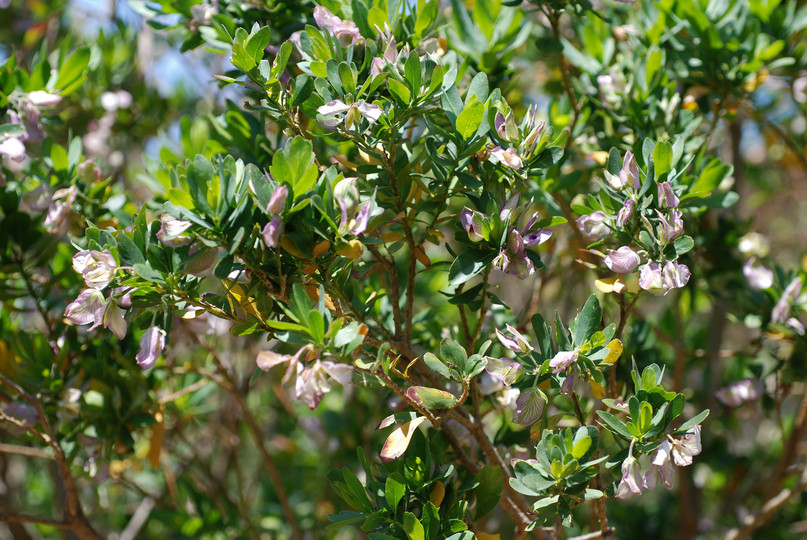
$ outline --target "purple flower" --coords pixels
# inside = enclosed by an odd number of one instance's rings
[[[749,286],[755,290],[762,290],[767,289],[773,286],[774,276],[772,270],[764,266],[755,258],[751,258],[743,265],[743,274]]]
[[[286,185],[281,185],[274,190],[270,198],[270,200],[267,206],[267,213],[272,214],[281,214],[285,208],[286,200],[290,191]]]
[[[516,400],[516,406],[513,413],[513,422],[518,424],[527,426],[532,424],[540,418],[543,413],[547,400],[545,394],[535,386],[522,392]]]
[[[152,368],[155,364],[165,346],[165,339],[166,335],[165,331],[158,327],[150,327],[142,336],[140,342],[140,350],[136,356],[136,362],[144,370]]]
[[[469,238],[473,242],[477,242],[488,239],[489,233],[489,227],[485,228],[485,222],[488,218],[483,214],[477,211],[466,208],[464,208],[460,214],[460,221]]]
[[[670,182],[662,182],[658,184],[658,196],[659,206],[662,208],[670,207],[672,208],[677,207],[680,202],[674,191]]]
[[[553,368],[553,373],[559,373],[567,370],[578,358],[580,350],[576,349],[572,351],[559,351],[550,361],[550,367]]]
[[[642,266],[640,270],[640,276],[639,283],[641,288],[657,295],[666,295],[667,291],[664,289],[664,285],[662,273],[662,269],[659,264],[651,261]]]
[[[504,346],[513,351],[522,354],[534,350],[525,336],[520,333],[517,329],[506,323],[506,330],[511,334],[510,336],[506,335],[498,329],[496,329],[496,334],[499,340]]]
[[[321,6],[316,6],[313,13],[315,21],[320,28],[328,31],[335,35],[342,46],[346,47],[350,45],[354,45],[364,40],[358,28],[354,22],[350,21],[345,21],[335,15],[326,8]]]
[[[633,215],[635,203],[634,199],[628,199],[623,203],[623,207],[619,211],[617,215],[616,222],[619,227],[624,228],[629,221]]]
[[[580,216],[576,221],[579,229],[587,241],[592,243],[605,238],[611,235],[611,230],[607,223],[609,219],[607,215],[601,211],[596,211],[589,215]]]
[[[621,189],[628,185],[632,185],[633,189],[639,189],[641,186],[638,166],[634,156],[631,151],[626,151],[623,161],[623,165],[618,175],[611,174],[608,170],[604,170],[606,178],[613,189]]]
[[[78,193],[76,186],[69,186],[71,187],[58,190],[54,193],[47,214],[44,224],[49,232],[53,234],[60,235],[65,234],[67,228],[69,215]]]
[[[352,367],[344,364],[335,364],[331,362],[317,360],[309,368],[301,369],[302,364],[298,364],[298,373],[295,385],[295,398],[301,400],[309,406],[312,410],[316,408],[326,393],[330,390],[329,377],[334,379],[341,384],[347,384],[352,379]]]
[[[738,407],[744,403],[756,400],[761,394],[761,386],[759,382],[750,378],[745,379],[733,382],[715,392],[715,397],[726,406],[733,407]]]
[[[629,246],[623,246],[615,250],[611,250],[605,258],[605,263],[608,268],[614,272],[619,273],[631,273],[637,268],[641,261],[640,257]]]
[[[500,110],[496,115],[494,122],[495,129],[500,138],[512,143],[518,138],[519,132],[512,112],[510,112],[505,116]]]
[[[278,244],[281,233],[282,235],[283,224],[279,215],[275,215],[270,222],[268,222],[262,230],[262,234],[265,245],[270,248],[276,248]]]

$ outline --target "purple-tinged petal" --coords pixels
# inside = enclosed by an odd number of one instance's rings
[[[615,250],[611,250],[605,258],[605,265],[614,272],[619,273],[631,273],[635,271],[641,261],[640,257],[629,246],[623,246]]]
[[[276,248],[278,244],[281,233],[282,235],[283,224],[279,215],[275,215],[271,221],[266,224],[262,231],[262,234],[265,245],[270,248]]]
[[[516,400],[516,407],[513,413],[513,422],[526,426],[531,425],[537,421],[543,413],[547,401],[546,397],[542,391],[536,387],[532,387],[522,392]]]
[[[166,335],[165,331],[158,327],[150,327],[142,336],[140,342],[140,350],[136,356],[136,362],[143,370],[152,368],[156,363],[165,346],[165,341]]]

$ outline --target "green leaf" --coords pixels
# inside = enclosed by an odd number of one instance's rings
[[[407,391],[407,396],[421,406],[428,410],[443,409],[447,409],[452,407],[458,403],[457,398],[447,391],[420,386],[412,386]]]
[[[58,76],[52,90],[61,90],[60,95],[66,95],[79,87],[86,78],[87,70],[91,55],[89,47],[85,47],[77,50],[68,57],[60,67]]]
[[[353,498],[353,503],[358,510],[367,513],[372,513],[373,509],[364,487],[352,471],[345,466],[342,470],[342,474],[346,488]]]
[[[449,270],[449,286],[456,286],[462,284],[481,272],[493,261],[497,254],[494,252],[487,253],[475,250],[467,250],[458,256],[452,264]]]
[[[421,65],[418,54],[410,54],[405,64],[404,68],[405,78],[409,85],[412,95],[416,100],[420,92],[422,80]]]
[[[411,99],[411,93],[408,87],[394,78],[388,78],[388,88],[390,92],[402,106],[409,106]]]
[[[456,130],[464,140],[467,140],[477,132],[484,116],[485,107],[483,103],[474,101],[466,106],[457,118],[456,126]]]
[[[577,317],[575,321],[574,336],[574,346],[579,347],[595,333],[600,327],[602,316],[602,311],[598,300],[595,295],[591,295],[584,306],[581,312]]]
[[[420,521],[410,512],[406,512],[404,516],[404,530],[409,540],[425,540],[425,533],[424,528]]]
[[[448,338],[441,342],[440,349],[440,353],[443,359],[450,362],[459,369],[464,369],[467,359],[467,355],[465,350],[459,343],[452,339]]]
[[[488,464],[479,471],[475,476],[479,484],[474,490],[476,498],[476,502],[475,521],[486,515],[496,507],[499,503],[504,485],[503,482],[503,476],[501,468],[492,464]]]
[[[145,263],[146,260],[143,254],[127,233],[123,232],[117,234],[116,240],[118,247],[118,253],[120,260],[122,266],[132,266],[135,264]]]
[[[433,354],[428,352],[423,355],[423,360],[426,365],[431,369],[446,378],[450,378],[450,373],[448,367]]]
[[[633,437],[626,427],[624,423],[619,420],[613,415],[604,411],[597,411],[597,413],[604,422],[607,428],[614,433],[619,435],[627,440],[631,440]]]
[[[654,170],[657,178],[659,178],[670,171],[672,167],[672,160],[673,152],[672,145],[666,141],[658,142],[653,151],[653,156]]]
[[[261,28],[256,32],[250,36],[245,46],[246,52],[249,54],[256,65],[260,62],[263,57],[263,54],[271,39],[271,29],[268,25]]]
[[[385,498],[393,514],[394,515],[400,501],[404,496],[406,492],[406,484],[403,478],[399,473],[395,472],[388,477],[385,484]]]
[[[710,410],[706,409],[691,419],[681,425],[673,434],[680,434],[685,432],[697,425],[701,423],[709,416]]]

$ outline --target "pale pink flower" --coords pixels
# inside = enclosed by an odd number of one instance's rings
[[[16,137],[10,137],[3,139],[0,143],[0,156],[5,156],[16,162],[22,162],[26,156],[26,150],[22,141]]]
[[[68,320],[74,324],[83,325],[93,323],[92,329],[102,324],[104,311],[106,304],[106,300],[102,292],[94,288],[83,290],[79,295],[76,300],[67,305],[65,311],[65,315]]]
[[[604,260],[606,266],[615,273],[630,273],[635,271],[641,261],[640,257],[629,246],[623,246],[615,250],[611,250]]]
[[[278,244],[281,233],[282,235],[283,224],[279,215],[275,215],[264,227],[262,231],[263,240],[266,246],[272,248],[276,248]]]
[[[175,248],[187,245],[193,241],[193,237],[183,235],[184,232],[191,227],[192,222],[178,219],[166,213],[161,215],[161,227],[157,234],[157,238],[166,246]]]
[[[578,228],[588,242],[595,242],[610,236],[612,231],[608,225],[609,218],[603,211],[596,211],[589,215],[585,215],[581,216],[576,220]]]
[[[117,264],[111,253],[107,250],[101,251],[91,250],[85,250],[75,254],[72,261],[72,265],[75,271],[81,274],[84,281],[87,287],[100,290],[106,288],[113,279],[117,270]]]
[[[358,28],[354,22],[343,20],[321,5],[314,8],[313,16],[315,21],[320,28],[328,31],[335,35],[339,42],[344,47],[357,44],[364,40]]]
[[[735,381],[720,389],[715,392],[715,397],[726,406],[733,407],[737,407],[747,402],[756,400],[761,394],[761,386],[759,382],[750,378]]]
[[[755,258],[748,259],[743,267],[743,274],[749,286],[750,287],[755,290],[762,290],[767,289],[773,286],[774,279],[774,275],[772,270],[764,266]]]
[[[568,369],[578,358],[580,350],[576,349],[572,351],[559,351],[550,361],[550,367],[553,368],[553,373],[559,373]]]
[[[517,170],[521,169],[523,167],[523,163],[516,150],[512,147],[505,150],[500,147],[496,147],[491,151],[491,155],[500,163],[512,169]]]
[[[516,406],[513,412],[513,422],[522,425],[530,425],[536,422],[542,415],[547,402],[545,394],[539,388],[533,387],[523,391],[516,400]]]
[[[165,346],[165,341],[166,335],[165,331],[158,327],[150,327],[142,336],[140,342],[140,350],[136,356],[136,362],[144,370],[152,368],[156,363]]]

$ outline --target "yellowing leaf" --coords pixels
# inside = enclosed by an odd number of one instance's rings
[[[475,532],[475,537],[476,535],[477,540],[500,540],[500,534],[493,534],[482,532]]]
[[[288,252],[293,255],[304,259],[306,258],[291,239],[291,238],[286,235],[282,235],[280,242],[281,247]]]
[[[152,431],[150,441],[149,451],[147,457],[149,463],[152,468],[157,468],[159,465],[161,451],[165,429],[163,413],[159,411],[155,415],[156,423],[152,425]]]
[[[343,246],[337,249],[336,253],[341,256],[353,259],[355,259],[361,256],[363,252],[363,245],[359,240],[353,239]]]
[[[245,313],[250,314],[261,320],[263,319],[256,307],[255,300],[248,296],[241,285],[237,284],[233,284],[230,289],[230,293],[238,303],[241,308]]]
[[[593,396],[598,399],[603,399],[605,396],[605,390],[602,384],[594,380],[590,380],[589,382],[592,392]]]
[[[317,258],[327,252],[330,247],[330,241],[324,240],[315,245],[312,251],[314,258]]]
[[[427,267],[431,266],[431,262],[429,258],[421,247],[416,247],[414,251],[417,260],[422,264]]]
[[[395,460],[405,452],[413,436],[415,431],[421,424],[427,420],[425,417],[419,417],[398,427],[389,435],[384,444],[380,456],[381,461],[388,462]]]
[[[439,507],[444,498],[445,494],[445,488],[443,483],[438,480],[435,484],[429,496],[430,501],[436,506]]]
[[[606,293],[613,293],[621,294],[625,289],[625,284],[621,276],[595,280],[595,287],[601,292]]]
[[[602,363],[613,364],[620,356],[623,350],[623,345],[619,339],[614,339],[605,346],[610,350],[608,354]]]

